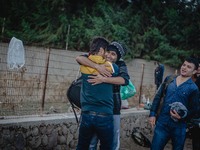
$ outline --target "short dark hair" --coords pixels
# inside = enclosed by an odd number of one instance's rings
[[[190,63],[193,63],[195,66],[195,70],[197,70],[199,66],[199,63],[197,59],[192,57],[188,57],[190,58],[187,58],[184,60]]]
[[[103,37],[94,37],[92,41],[90,43],[90,49],[89,53],[92,54],[96,54],[100,49],[101,48],[106,49],[109,44],[109,41]]]

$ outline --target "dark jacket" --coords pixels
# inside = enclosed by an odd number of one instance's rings
[[[198,76],[195,82],[195,83],[197,86],[199,90],[199,100],[198,111],[199,109],[198,113],[195,114],[193,118],[200,118],[200,75],[199,78]]]
[[[113,97],[114,105],[113,114],[118,115],[120,114],[121,106],[120,88],[120,85],[112,85],[114,86],[113,89]],[[122,60],[120,60],[116,62],[116,64],[119,68],[119,72],[118,76],[122,77],[123,79],[124,77],[125,83],[124,85],[128,85],[130,77],[129,78],[127,67],[124,61]]]

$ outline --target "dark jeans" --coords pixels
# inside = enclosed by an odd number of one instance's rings
[[[104,115],[88,114],[82,113],[81,117],[81,122],[79,130],[79,138],[77,148],[77,150],[88,150],[90,143],[91,140],[94,134],[95,136],[95,133],[100,141],[100,149],[103,150],[112,150],[113,136],[113,115]]]
[[[166,125],[163,125],[158,122],[157,121],[154,133],[154,136],[152,141],[151,150],[163,150],[166,144],[167,144],[170,138],[172,141],[173,150],[183,150],[185,141],[186,133],[186,127],[184,126],[174,127],[170,127]]]

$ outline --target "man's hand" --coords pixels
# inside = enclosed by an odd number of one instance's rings
[[[97,65],[99,64],[95,65],[95,67],[100,74],[105,77],[110,77],[113,75],[111,73],[113,72],[111,72],[105,67],[109,67],[111,65],[107,64]]]
[[[149,117],[149,123],[150,123],[152,128],[155,126],[156,118],[155,116],[151,116],[153,117]]]
[[[170,115],[174,118],[179,120],[180,119],[181,119],[180,115],[174,110],[170,110]]]
[[[92,85],[100,84],[104,82],[104,79],[105,77],[99,74],[95,76],[89,76],[89,79],[87,81],[90,83],[92,83]]]

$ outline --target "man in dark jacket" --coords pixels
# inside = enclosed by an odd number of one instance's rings
[[[200,150],[200,112],[194,115],[192,120],[191,122],[193,127],[192,127],[191,131],[192,135],[191,134],[192,140],[193,150]],[[199,66],[196,74],[193,76],[193,80],[198,87],[199,91],[200,92],[200,59],[198,60],[199,62]],[[199,102],[200,100],[200,93],[199,94]]]
[[[164,70],[164,65],[159,63],[158,61],[157,64],[158,65],[155,70],[154,74],[156,87],[158,89],[163,80]]]

